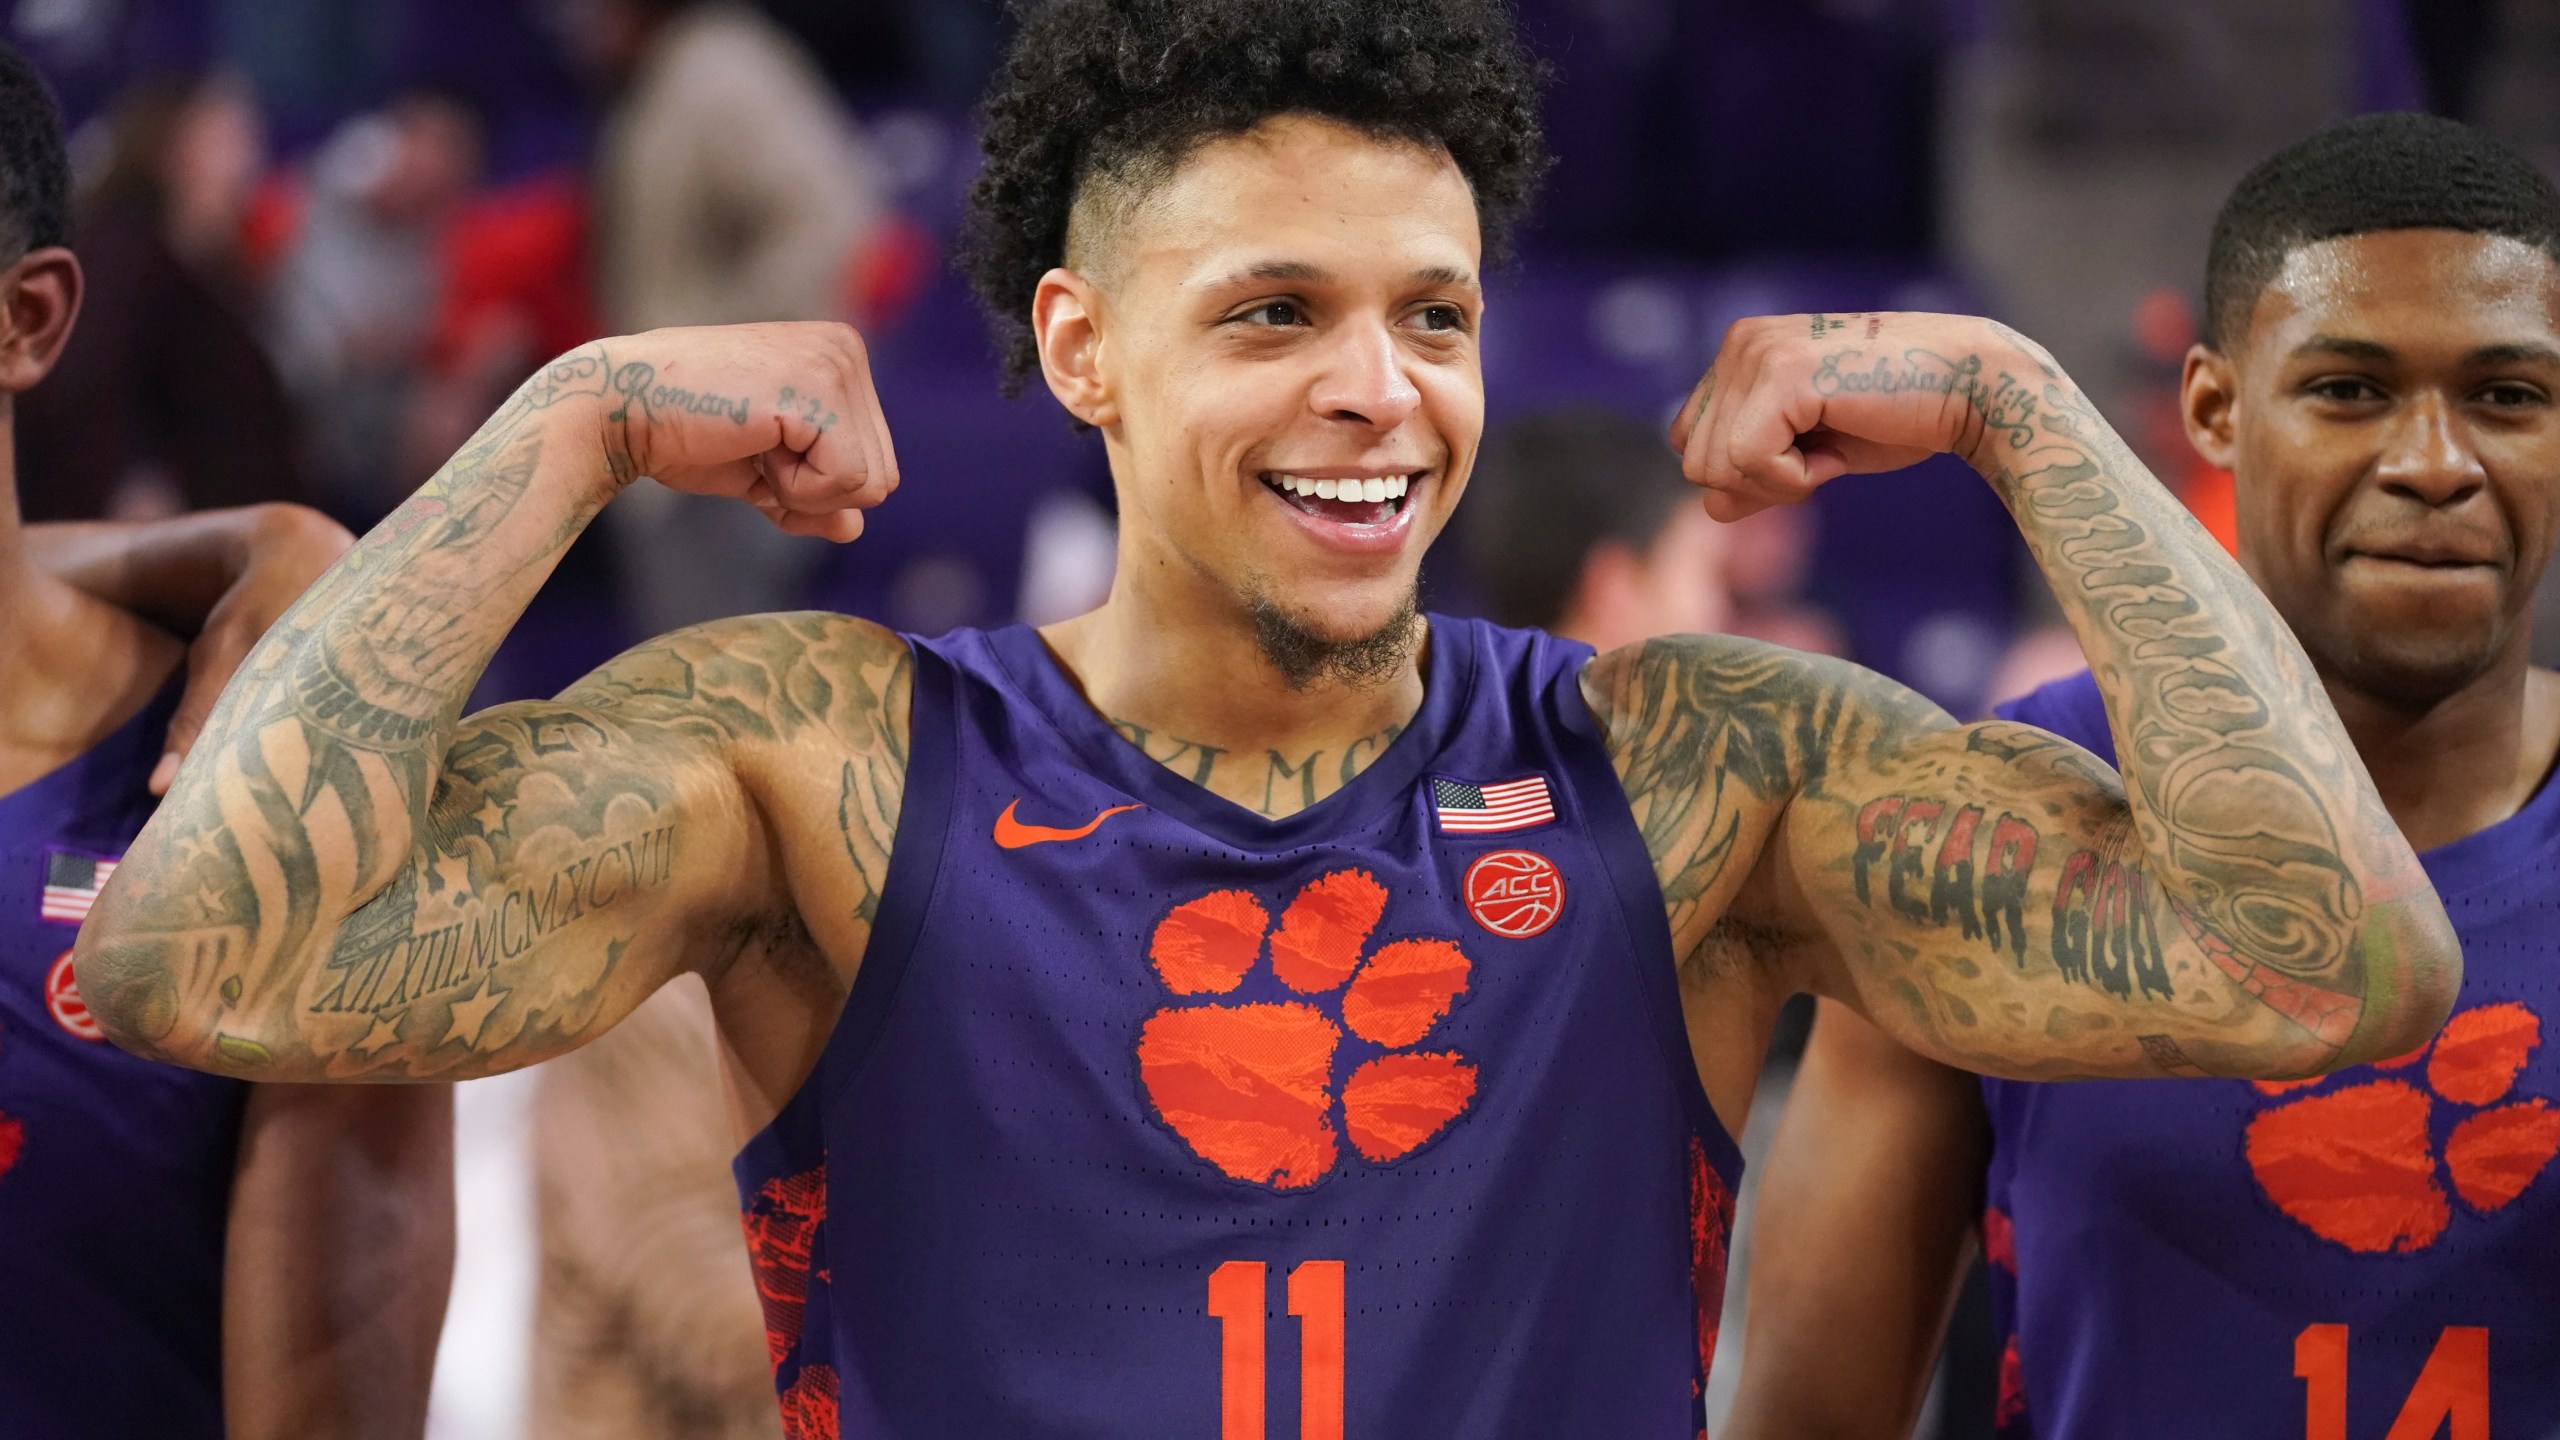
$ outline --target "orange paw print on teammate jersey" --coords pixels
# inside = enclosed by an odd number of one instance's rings
[[[2325,1239],[2361,1253],[2412,1252],[2432,1246],[2452,1222],[2449,1191],[2477,1214],[2495,1213],[2535,1183],[2560,1153],[2560,1109],[2541,1096],[2510,1098],[2517,1078],[2542,1039],[2541,1018],[2522,1004],[2500,1001],[2455,1013],[2430,1047],[2345,1073],[2349,1083],[2263,1110],[2249,1122],[2245,1144],[2246,1158],[2262,1190],[2285,1214]],[[2439,1102],[2463,1111],[2438,1148],[2434,1119]],[[2281,1094],[2331,1083],[2318,1080],[2257,1084],[2264,1094]]]
[[[1346,868],[1317,877],[1291,899],[1275,930],[1263,902],[1243,890],[1217,890],[1177,905],[1154,930],[1147,955],[1157,976],[1177,997],[1233,996],[1265,957],[1286,1000],[1167,1006],[1146,1020],[1136,1049],[1140,1075],[1153,1109],[1196,1155],[1235,1179],[1285,1190],[1310,1188],[1335,1168],[1342,1138],[1372,1164],[1399,1161],[1439,1134],[1468,1109],[1478,1088],[1475,1067],[1458,1054],[1415,1050],[1467,990],[1471,963],[1453,940],[1434,938],[1397,939],[1362,955],[1385,910],[1389,892],[1367,871]],[[1346,1032],[1387,1052],[1365,1060],[1336,1082]]]

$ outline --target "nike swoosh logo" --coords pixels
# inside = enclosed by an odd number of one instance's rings
[[[1036,844],[1079,840],[1091,834],[1110,818],[1121,813],[1144,808],[1136,803],[1106,809],[1078,828],[1058,828],[1024,823],[1016,820],[1017,797],[995,820],[992,839],[1004,849],[1017,849]]]

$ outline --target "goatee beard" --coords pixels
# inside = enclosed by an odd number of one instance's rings
[[[1377,688],[1400,678],[1415,649],[1420,633],[1417,593],[1408,591],[1395,613],[1371,634],[1348,640],[1334,640],[1318,634],[1267,596],[1256,594],[1248,599],[1258,649],[1293,691],[1304,691],[1326,681],[1356,690]]]

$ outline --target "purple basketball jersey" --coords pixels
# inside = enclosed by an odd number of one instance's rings
[[[1577,681],[1589,651],[1536,635],[1434,617],[1423,706],[1408,729],[1323,802],[1276,821],[1231,804],[1141,754],[1089,707],[1028,627],[918,641],[910,777],[870,954],[817,1070],[736,1165],[787,1427],[794,1440],[944,1437],[1593,1437],[1696,1440],[1739,1159],[1706,1103],[1685,1039],[1662,895]]]
[[[80,1437],[219,1437],[223,1432],[220,1353],[223,1253],[245,1085],[129,1056],[104,1039],[72,986],[68,955],[88,901],[156,803],[145,788],[177,693],[174,688],[87,753],[26,787],[0,797],[0,1436],[76,1440]]]
[[[2560,1433],[2560,1063],[2544,1031],[2560,1014],[2560,786],[2547,783],[2515,817],[2420,857],[2461,937],[2467,969],[2458,1005],[2442,1033],[2418,1053],[2309,1082],[2159,1081],[2046,1084],[1983,1082],[1994,1139],[1985,1230],[1998,1319],[2009,1340],[1999,1401],[2002,1437],[2243,1435],[2258,1440],[2540,1440]],[[2084,673],[2003,708],[2003,714],[2061,734],[2112,761],[2114,752],[2095,682]]]

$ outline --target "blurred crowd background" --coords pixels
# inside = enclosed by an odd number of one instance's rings
[[[483,701],[549,693],[640,636],[725,612],[815,604],[917,631],[1075,614],[1109,587],[1114,522],[1101,449],[1040,393],[1002,399],[987,333],[947,260],[975,158],[970,110],[1009,34],[998,0],[7,0],[4,31],[56,85],[73,132],[87,307],[61,367],[22,407],[22,492],[29,519],[148,514],[277,498],[313,503],[362,530],[406,496],[539,361],[594,336],[667,324],[842,317],[867,334],[907,484],[850,550],[780,539],[744,508],[638,490],[578,546],[489,673]],[[1957,308],[1998,315],[2048,345],[2165,480],[2227,537],[2228,483],[2188,453],[2175,405],[2213,211],[2247,165],[2331,118],[2360,109],[2427,109],[2474,121],[2548,165],[2560,152],[2560,2],[2525,0],[1517,0],[1525,32],[1558,72],[1546,119],[1560,165],[1515,263],[1496,278],[1484,349],[1494,428],[1479,494],[1429,568],[1427,603],[1617,641],[1664,629],[1728,629],[1855,657],[1968,716],[2077,660],[1989,489],[1953,461],[1832,485],[1809,506],[1725,529],[1684,508],[1672,459],[1652,440],[1735,317],[1773,311]],[[524,1420],[536,1271],[579,1263],[538,1245],[522,1086],[466,1086],[462,1273],[439,1376],[437,1437],[551,1433]],[[1950,1377],[1944,1435],[1982,1433],[1971,1401]]]

